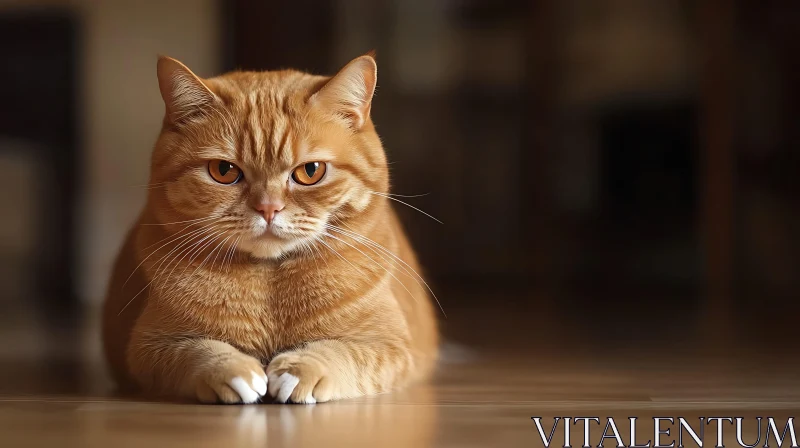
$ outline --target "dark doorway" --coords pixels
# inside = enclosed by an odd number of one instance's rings
[[[39,309],[58,315],[75,309],[76,295],[73,286],[75,275],[75,200],[79,166],[76,125],[77,101],[78,28],[75,18],[67,13],[42,13],[35,11],[0,14],[0,52],[5,56],[0,68],[0,82],[4,87],[0,92],[0,158],[10,174],[18,175],[23,185],[11,185],[4,192],[4,216],[20,218],[17,227],[27,236],[6,241],[0,249],[3,271],[20,288],[9,288],[15,294],[25,295],[26,304],[34,299],[45,303]]]

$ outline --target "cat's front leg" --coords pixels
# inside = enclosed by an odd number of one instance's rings
[[[241,352],[229,344],[221,341],[211,339],[169,335],[159,331],[150,331],[139,329],[133,335],[127,355],[129,373],[144,391],[151,394],[169,396],[199,401],[206,403],[254,403],[267,393],[267,377],[262,364],[258,359]]]
[[[413,363],[407,341],[403,339],[361,340],[327,339],[307,343],[301,348],[280,354],[270,362],[267,369],[269,394],[279,402],[314,403],[385,392],[405,383]]]

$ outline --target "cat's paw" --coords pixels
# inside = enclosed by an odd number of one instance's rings
[[[230,404],[241,403],[247,404],[256,402],[267,393],[267,384],[268,380],[261,362],[250,356],[239,353],[234,356],[228,357],[206,366],[198,376],[196,386],[196,396],[203,403],[226,403]]]
[[[314,357],[305,355],[301,352],[289,352],[276,356],[267,367],[268,383],[268,393],[278,402],[283,403],[287,402],[309,404],[328,401],[339,397],[336,391],[335,382],[327,373],[327,368],[323,363]]]

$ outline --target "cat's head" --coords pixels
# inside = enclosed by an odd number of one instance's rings
[[[174,230],[227,247],[235,243],[237,248],[257,258],[272,259],[287,255],[323,238],[331,221],[342,223],[365,213],[388,187],[388,174],[384,151],[370,119],[371,103],[376,84],[377,68],[373,56],[365,55],[353,60],[331,78],[315,76],[295,71],[237,72],[202,80],[177,60],[161,56],[158,62],[158,81],[166,111],[163,128],[153,153],[149,205],[157,221],[169,224]]]

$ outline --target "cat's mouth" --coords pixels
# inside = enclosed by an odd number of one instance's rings
[[[267,231],[256,234],[246,240],[242,241],[240,246],[242,250],[249,253],[256,258],[267,259],[274,259],[281,256],[287,250],[287,246],[291,244],[286,240]]]
[[[263,248],[270,247],[270,251],[275,250],[282,252],[288,250],[308,236],[304,233],[300,233],[293,223],[283,222],[276,220],[269,224],[262,220],[256,223],[252,229],[250,240],[254,245]]]
[[[257,230],[256,235],[256,239],[263,242],[287,243],[298,238],[298,235],[293,232],[291,228],[288,229],[280,225],[273,224],[271,225],[265,226]]]
[[[274,226],[266,226],[257,236],[258,239],[263,240],[267,240],[276,241],[285,239],[280,235],[280,230]]]

